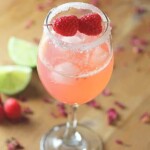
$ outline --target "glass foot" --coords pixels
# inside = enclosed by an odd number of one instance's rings
[[[64,137],[66,126],[65,124],[57,126],[56,126],[52,129],[41,139],[40,146],[40,150],[103,150],[103,147],[102,142],[98,135],[96,135],[96,133],[90,129],[84,126],[80,125],[77,126],[77,132],[75,134],[76,138],[76,142],[72,144],[66,144]]]

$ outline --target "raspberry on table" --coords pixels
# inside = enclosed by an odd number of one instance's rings
[[[14,98],[8,98],[6,102],[4,104],[4,110],[6,115],[8,119],[15,120],[17,120],[21,118],[22,114],[21,107],[18,101]]]

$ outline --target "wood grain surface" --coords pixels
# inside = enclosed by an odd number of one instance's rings
[[[100,95],[96,98],[97,102],[101,104],[102,108],[103,109],[97,110],[86,105],[80,106],[78,113],[78,118],[80,122],[88,126],[98,133],[102,138],[104,142],[104,150],[150,150],[150,124],[145,124],[140,121],[140,116],[145,112],[150,112],[150,36],[150,0],[123,0],[125,1],[115,0],[96,1],[83,0],[83,2],[95,3],[95,4],[108,14],[112,22],[113,28],[113,43],[114,51],[122,48],[122,50],[115,52],[115,68],[111,80],[108,85],[108,87],[113,94],[107,97]],[[23,123],[11,123],[7,121],[0,124],[0,150],[7,150],[6,141],[9,138],[14,137],[19,140],[21,144],[25,147],[25,150],[39,150],[39,143],[41,136],[56,124],[60,124],[65,122],[66,118],[61,117],[57,118],[53,118],[49,113],[57,111],[55,104],[50,104],[44,103],[42,99],[49,96],[40,82],[35,68],[34,70],[31,83],[23,92],[18,95],[28,97],[28,102],[21,102],[22,107],[28,106],[33,110],[34,114],[29,116],[29,122]],[[9,57],[7,49],[8,41],[11,36],[15,36],[29,41],[34,42],[35,38],[40,38],[42,31],[42,23],[49,9],[65,2],[69,2],[69,0],[53,0],[44,10],[38,11],[39,4],[45,4],[47,0],[5,0],[7,1],[0,0],[0,65],[9,65],[13,63]],[[120,118],[114,126],[108,125],[107,120],[106,111],[113,107],[119,112]],[[142,45],[143,53],[136,53],[131,40],[135,36],[136,36],[149,42],[143,46]],[[123,110],[113,104],[116,100],[121,102],[126,105],[127,109]],[[33,25],[29,29],[24,28],[29,21],[34,21]],[[126,144],[122,145],[116,144],[117,138]],[[3,95],[3,99],[7,97]]]

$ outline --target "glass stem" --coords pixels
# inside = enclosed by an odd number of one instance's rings
[[[73,146],[79,145],[81,141],[81,137],[79,133],[76,131],[77,125],[77,120],[76,116],[78,107],[78,105],[70,105],[69,107],[68,116],[68,120],[66,124],[66,130],[64,136],[64,142],[66,145]]]

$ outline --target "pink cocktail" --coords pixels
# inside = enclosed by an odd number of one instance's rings
[[[38,70],[39,76],[46,90],[57,100],[64,103],[71,105],[73,113],[77,109],[78,105],[85,103],[91,100],[97,96],[105,87],[110,79],[112,73],[113,67],[113,54],[111,44],[111,30],[110,23],[108,18],[102,11],[95,7],[91,5],[83,3],[78,2],[76,3],[68,3],[60,6],[52,10],[48,15],[44,23],[44,30],[39,47],[38,62]],[[55,128],[48,133],[43,139],[41,143],[41,150],[53,150],[57,149],[64,150],[76,150],[74,149],[83,150],[101,150],[102,148],[99,138],[86,128],[81,126],[77,126],[77,122],[75,118],[75,113],[69,115],[70,120],[67,125],[57,126],[56,131]],[[102,32],[99,34],[94,36],[87,35],[78,31],[72,36],[64,36],[59,34],[53,30],[52,23],[53,25],[53,20],[59,16],[73,14],[79,17],[90,13],[96,13],[100,15],[102,19]],[[94,139],[95,143],[90,141]],[[99,144],[95,144],[96,141]]]
[[[51,40],[46,38],[44,34],[41,43],[40,47],[41,51],[41,57],[38,61],[38,65],[39,75],[42,82],[48,92],[58,100],[65,103],[70,104],[82,104],[95,98],[104,88],[107,84],[110,78],[112,72],[113,64],[113,60],[112,53],[109,47],[109,43],[104,42],[92,49],[87,52],[87,51],[81,53],[79,52],[74,53],[74,51],[68,50],[62,50],[57,48],[53,45]],[[42,62],[42,57],[45,59]],[[53,66],[48,66],[53,63]]]

